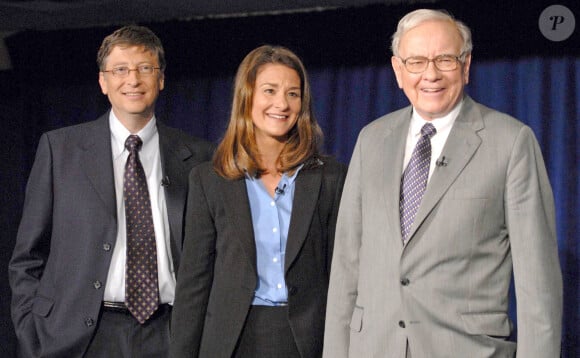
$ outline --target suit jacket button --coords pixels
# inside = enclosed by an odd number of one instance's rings
[[[110,243],[107,243],[103,244],[103,250],[106,251],[110,251],[111,249],[111,245]]]
[[[91,318],[86,318],[85,321],[85,325],[88,327],[90,327],[94,325],[94,320]]]
[[[102,287],[102,283],[98,280],[94,282],[93,285],[95,289],[100,289]]]
[[[400,283],[404,286],[405,286],[409,285],[410,281],[408,278],[405,278],[401,279]]]
[[[288,289],[288,293],[291,295],[295,295],[297,292],[297,288],[294,286],[289,286]]]
[[[404,328],[406,327],[405,322],[401,320],[401,321],[398,322],[399,327]]]

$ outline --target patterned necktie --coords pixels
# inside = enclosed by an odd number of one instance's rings
[[[127,242],[125,304],[134,317],[142,324],[156,311],[159,305],[158,273],[157,268],[157,255],[154,228],[151,207],[146,178],[138,153],[142,145],[142,140],[136,135],[130,135],[125,142],[125,147],[130,152],[125,166],[124,183],[124,195],[126,222]]]
[[[431,158],[431,146],[430,139],[436,132],[435,127],[430,123],[426,123],[421,130],[421,137],[413,151],[411,158],[408,165],[403,174],[401,181],[400,204],[400,211],[401,231],[404,243],[408,240],[408,236],[416,214],[420,205],[427,183]]]

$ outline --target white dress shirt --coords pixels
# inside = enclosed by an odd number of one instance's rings
[[[153,117],[143,129],[136,133],[143,141],[143,146],[139,153],[139,157],[145,173],[151,202],[157,252],[158,274],[159,283],[160,303],[173,303],[175,290],[175,276],[171,252],[170,235],[164,189],[161,184],[163,176],[161,164],[159,140],[155,117]],[[129,153],[124,146],[125,141],[131,133],[126,129],[111,111],[109,119],[111,138],[115,185],[118,229],[116,243],[113,252],[104,294],[104,301],[125,302],[125,276],[126,254],[126,228],[125,207],[123,197],[123,184],[124,168]]]

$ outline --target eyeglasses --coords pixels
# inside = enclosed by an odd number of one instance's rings
[[[459,63],[463,63],[463,57],[465,53],[461,53],[461,54],[457,56],[445,54],[437,56],[432,59],[422,56],[415,56],[409,57],[405,59],[400,58],[405,67],[408,72],[413,73],[422,73],[428,68],[429,62],[433,62],[437,70],[445,72],[450,71],[457,69]]]
[[[126,77],[130,74],[131,71],[136,71],[142,76],[149,76],[153,74],[157,70],[161,67],[155,67],[151,65],[141,65],[134,69],[130,69],[129,67],[125,66],[116,67],[111,70],[100,71],[103,72],[110,72],[113,76],[121,78]]]

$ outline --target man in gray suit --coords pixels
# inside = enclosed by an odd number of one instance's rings
[[[181,252],[188,172],[198,163],[210,159],[212,148],[210,144],[164,125],[155,116],[154,109],[159,93],[164,87],[165,58],[161,42],[148,28],[127,25],[105,38],[98,53],[99,85],[109,100],[113,109],[95,121],[48,132],[41,137],[36,157],[27,186],[25,204],[14,251],[9,267],[12,294],[12,317],[19,342],[20,356],[27,357],[165,357],[168,353],[170,316],[175,287],[175,276]],[[148,215],[135,219],[129,209],[135,203],[128,201],[130,176],[138,172],[137,179],[142,181],[140,202]],[[139,282],[155,282],[148,288],[151,295],[145,313],[133,303],[142,297],[137,293],[129,300],[127,292],[139,292]],[[138,285],[132,285],[133,275],[129,273],[139,259],[152,264],[142,267],[149,275],[136,278]],[[140,226],[132,220],[142,220],[148,236],[136,236]],[[142,144],[137,153],[128,142]],[[128,254],[137,250],[140,255]],[[145,245],[150,251],[145,256]]]
[[[539,146],[530,128],[513,118],[477,103],[463,92],[468,81],[472,46],[470,29],[443,11],[418,10],[408,14],[400,21],[392,42],[392,65],[398,84],[411,102],[410,106],[377,119],[361,131],[351,160],[340,206],[328,299],[324,349],[325,358],[357,357],[430,357],[493,357],[546,358],[559,357],[562,313],[562,281],[558,258],[553,197]],[[513,328],[508,316],[508,294],[512,273],[515,281],[518,325],[517,343],[507,340]]]

